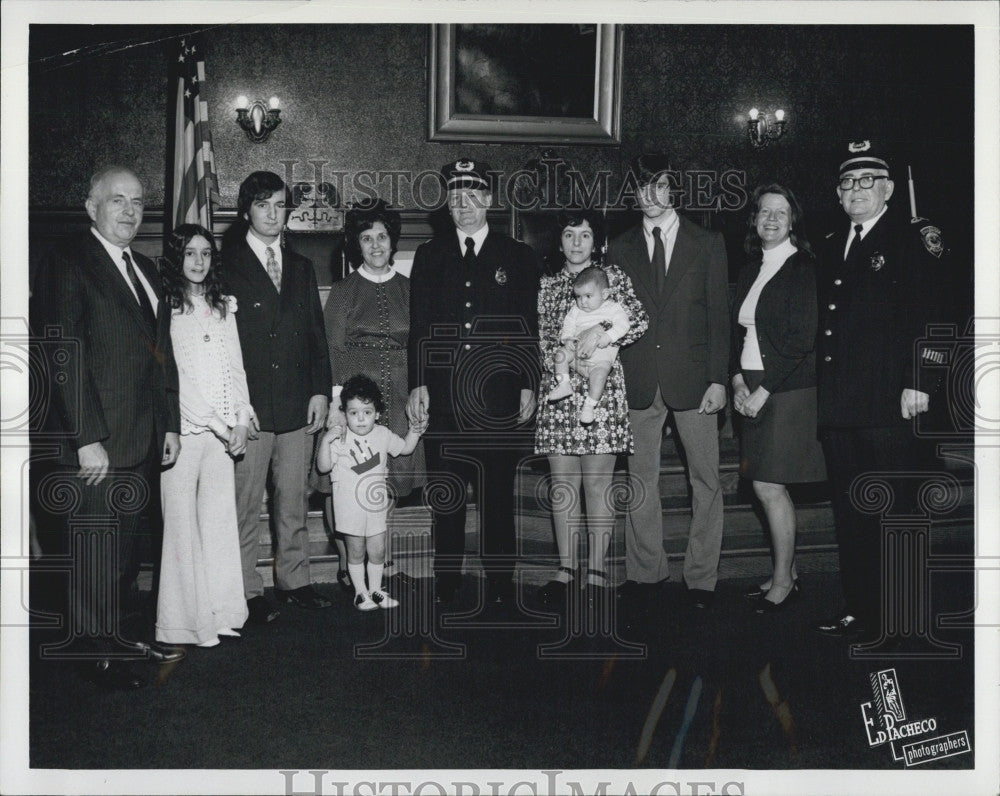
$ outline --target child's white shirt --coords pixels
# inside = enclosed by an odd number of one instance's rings
[[[564,341],[576,339],[580,334],[598,324],[605,322],[610,323],[610,327],[606,331],[613,345],[628,332],[630,325],[628,314],[620,304],[611,300],[606,300],[598,307],[590,311],[583,311],[575,302],[566,315],[560,333],[560,340]]]

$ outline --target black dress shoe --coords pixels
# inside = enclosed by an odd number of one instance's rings
[[[178,661],[184,658],[186,654],[185,650],[179,647],[164,645],[157,642],[149,642],[121,640],[116,645],[117,649],[129,654],[124,660],[150,660],[159,663],[169,663]]]
[[[331,607],[333,602],[321,594],[310,584],[291,590],[286,590],[275,587],[275,594],[279,602],[295,605],[302,608],[313,609],[321,609]]]
[[[349,572],[345,569],[337,571],[337,581],[341,589],[346,593],[353,595],[354,591]]]
[[[146,683],[145,679],[131,666],[127,662],[107,659],[102,659],[81,664],[80,673],[85,679],[106,690],[113,691],[132,691],[143,687]]]
[[[446,575],[439,575],[435,577],[434,592],[434,602],[441,605],[449,605],[454,602],[456,593],[461,587],[461,578],[456,578]]]
[[[488,578],[487,587],[487,603],[497,605],[512,605],[515,601],[515,595],[512,581],[508,578],[504,577],[498,577],[496,578]]]
[[[615,588],[615,598],[628,600],[642,598],[646,593],[646,585],[633,580],[626,580]]]
[[[687,595],[692,607],[701,610],[707,610],[713,608],[715,597],[714,591],[692,588],[687,588]]]
[[[571,577],[569,581],[556,580],[551,580],[539,588],[535,593],[535,598],[538,603],[547,606],[560,605],[565,603],[566,596],[567,592],[575,577],[575,573],[573,569],[561,565],[557,570],[567,574]]]
[[[414,592],[420,590],[420,581],[412,577],[401,571],[395,573],[385,578],[384,583],[393,591],[397,593]]]
[[[762,615],[777,613],[783,611],[791,604],[795,603],[800,597],[800,592],[793,586],[779,603],[768,600],[763,596],[757,600],[754,607],[755,613]]]
[[[607,594],[609,590],[606,572],[589,568],[587,568],[586,573],[588,578],[584,586],[584,596],[586,604],[589,608],[601,607],[610,601]],[[594,583],[590,581],[590,576],[598,577],[602,579],[602,583]]]
[[[811,625],[812,630],[823,635],[840,638],[853,639],[868,635],[868,629],[862,621],[849,614],[837,617],[831,619],[814,621]]]
[[[745,592],[744,593],[744,597],[749,600],[756,600],[763,597],[768,592],[759,585]],[[799,593],[801,592],[801,587],[799,579],[794,578],[792,588],[794,592]]]
[[[249,621],[254,624],[263,625],[272,621],[279,615],[279,611],[272,606],[264,596],[258,595],[247,601],[249,616]]]

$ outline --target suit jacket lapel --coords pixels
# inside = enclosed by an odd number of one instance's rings
[[[292,264],[292,258],[287,250],[282,250],[282,261],[281,288],[279,304],[282,312],[294,312],[294,301],[299,289],[298,282],[299,282],[298,269]]]
[[[632,229],[625,241],[625,250],[622,258],[635,264],[634,273],[646,293],[654,298],[658,296],[654,276],[641,223]]]
[[[89,231],[86,236],[91,239],[85,244],[91,246],[91,258],[96,266],[95,270],[98,275],[110,288],[124,307],[127,314],[147,337],[153,340],[156,332],[149,330],[137,299],[135,295],[125,281],[124,277],[102,244]],[[156,279],[150,281],[156,290]],[[144,274],[149,280],[149,276],[144,269]],[[137,263],[137,258],[133,258],[133,263]]]
[[[678,230],[668,267],[663,291],[658,296],[658,303],[661,307],[666,304],[679,283],[680,279],[690,266],[693,258],[697,255],[697,251],[692,244],[689,233],[686,227],[687,222],[678,216]]]

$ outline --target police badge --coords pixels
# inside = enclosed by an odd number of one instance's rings
[[[940,229],[932,225],[920,228],[920,232],[923,243],[928,252],[934,256],[940,258],[944,250]]]
[[[873,271],[877,271],[881,270],[885,263],[885,257],[880,253],[876,252],[871,258],[870,264]]]
[[[501,286],[507,284],[507,275],[505,271],[502,266],[497,268],[494,277],[497,284]]]

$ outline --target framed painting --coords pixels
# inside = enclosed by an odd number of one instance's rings
[[[502,142],[613,145],[620,143],[622,27],[610,24],[443,24],[430,26],[428,106],[429,141]]]

